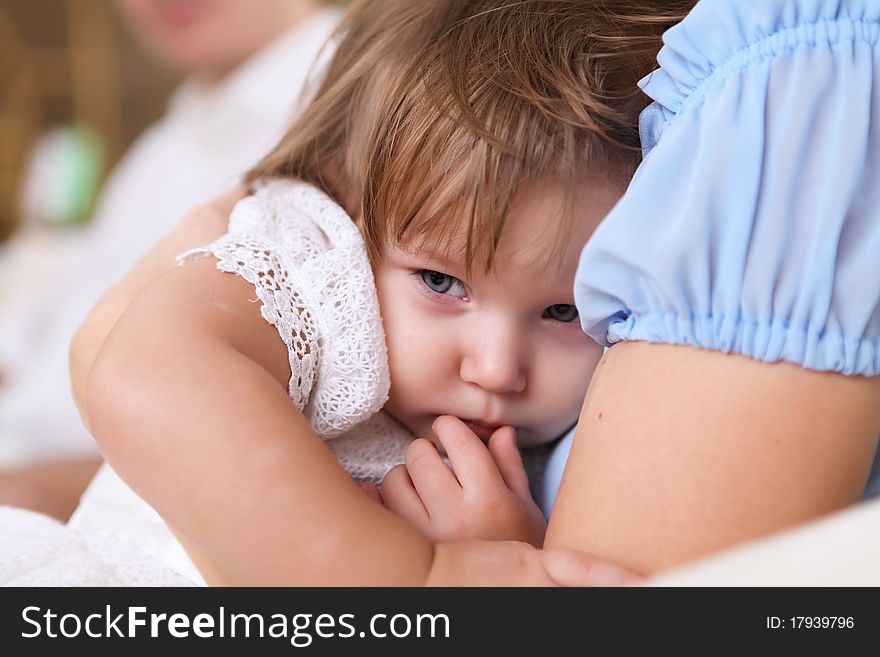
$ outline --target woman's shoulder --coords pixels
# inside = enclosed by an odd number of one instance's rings
[[[822,51],[827,57],[833,57],[835,47],[858,41],[877,49],[880,44],[880,4],[874,0],[784,0],[769,2],[765,0],[700,0],[683,20],[664,34],[664,45],[657,58],[660,67],[640,81],[639,85],[655,103],[646,113],[648,119],[643,119],[643,146],[647,151],[657,140],[663,124],[692,105],[698,105],[709,91],[730,76],[743,74],[752,65],[771,62],[776,57],[799,50]],[[651,130],[644,131],[646,121],[651,124]]]
[[[700,0],[685,18],[663,35],[664,46],[658,55],[658,63],[666,75],[685,85],[699,84],[733,62],[740,65],[778,53],[804,47],[821,47],[856,39],[877,43],[880,33],[877,28],[880,17],[880,3],[872,0]],[[655,86],[657,81],[652,74],[642,84],[646,87]]]
[[[814,370],[880,375],[880,290],[866,283],[880,277],[876,248],[880,235],[876,209],[880,206],[880,138],[875,121],[880,112],[880,46],[880,3],[854,0],[703,0],[680,25],[667,33],[659,69],[644,86],[656,100],[642,115],[643,146],[648,153],[623,198],[596,230],[583,252],[576,282],[576,297],[584,329],[606,345],[623,339],[673,343],[742,354],[767,362],[785,360]]]

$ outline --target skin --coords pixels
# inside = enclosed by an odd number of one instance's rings
[[[598,180],[585,180],[577,191],[574,211],[577,219],[559,254],[551,251],[557,232],[548,228],[560,214],[561,189],[545,182],[525,189],[512,208],[499,243],[492,272],[468,271],[460,256],[443,256],[427,248],[390,245],[374,272],[386,336],[392,385],[385,410],[418,436],[431,436],[435,419],[448,414],[472,423],[485,440],[498,426],[513,426],[520,447],[529,447],[553,441],[573,425],[602,349],[580,330],[572,289],[580,251],[591,233],[620,196],[621,189]],[[458,236],[445,253],[464,254],[464,240]],[[433,271],[439,286],[424,272]]]
[[[317,1],[309,0],[209,0],[117,0],[116,3],[121,16],[132,32],[155,57],[178,71],[197,76],[207,81],[219,80],[245,61],[273,39],[314,12],[321,5]]]
[[[416,440],[408,450],[406,462],[387,475],[381,491],[384,504],[435,540],[470,538],[516,538],[540,547],[545,529],[544,517],[530,496],[526,475],[514,443],[531,448],[559,437],[573,424],[602,349],[581,331],[574,305],[572,287],[581,247],[620,195],[619,187],[597,179],[586,179],[577,189],[573,210],[577,219],[561,250],[553,250],[554,234],[546,229],[561,212],[562,190],[547,181],[525,188],[509,214],[491,272],[467,271],[466,264],[454,256],[437,254],[428,249],[390,245],[375,272],[388,349],[392,386],[385,410],[417,436],[426,436],[448,454],[447,442],[456,441],[454,476],[428,440]],[[458,237],[444,254],[464,254],[464,238]]]
[[[537,550],[526,542],[466,540],[437,544],[433,550],[433,559],[422,583],[432,586],[564,585],[577,586],[607,586],[631,584],[639,581],[638,576],[603,560],[572,550]],[[89,422],[85,399],[88,380],[97,355],[111,330],[127,308],[155,281],[175,269],[174,256],[190,248],[212,241],[225,232],[230,211],[243,192],[235,191],[191,212],[168,237],[151,250],[131,271],[104,296],[79,329],[71,349],[71,375],[75,396],[85,422]],[[233,576],[234,566],[225,570],[217,564],[217,554],[200,547],[195,541],[178,533],[209,582],[221,585],[252,584],[260,573]],[[283,580],[284,573],[265,572],[265,581],[277,584]],[[251,554],[244,550],[241,558],[263,558],[264,545]],[[448,444],[450,455],[458,444],[473,447],[473,442],[455,441]],[[234,519],[231,515],[222,530],[227,540]],[[270,507],[278,502],[278,498],[271,496],[260,505]],[[372,507],[381,500],[373,487]],[[290,529],[289,523],[282,523],[275,531]],[[279,544],[285,538],[278,535]]]
[[[407,451],[406,463],[396,466],[384,478],[378,500],[386,507],[436,541],[451,541],[469,537],[496,540],[509,540],[512,536],[536,547],[542,547],[546,526],[542,512],[531,497],[528,480],[511,427],[504,427],[494,432],[485,446],[458,418],[446,416],[435,421],[434,435],[449,458],[452,469],[447,466],[431,443],[423,439],[414,442]]]
[[[0,474],[0,499],[4,505],[23,508],[40,512],[61,520],[68,519],[78,504],[80,495],[99,467],[102,461],[90,458],[54,463],[44,463],[12,470]]]
[[[532,583],[586,585],[609,581],[595,578],[597,570],[611,569],[611,581],[622,584],[638,581],[630,570],[611,567],[617,561],[641,573],[653,573],[730,546],[754,536],[765,535],[854,502],[868,470],[869,455],[877,443],[878,380],[810,372],[788,364],[765,364],[740,357],[683,347],[637,343],[618,344],[602,359],[592,381],[543,550],[538,551],[524,543],[469,541],[439,544],[434,553],[429,583],[459,585]],[[146,279],[171,267],[174,254],[223,234],[232,197],[195,212],[174,231],[167,254],[156,248],[134,271],[101,302],[110,312],[96,308],[81,329],[71,354],[81,363],[72,376],[81,401],[93,356],[120,312]],[[706,433],[713,435],[712,449],[707,451]]]
[[[164,238],[139,260],[125,276],[105,293],[76,332],[71,344],[69,363],[73,395],[85,427],[90,430],[90,422],[85,402],[88,377],[97,355],[111,330],[127,308],[147,287],[162,276],[176,268],[175,256],[188,250],[211,242],[223,235],[227,229],[229,216],[235,203],[246,195],[243,189],[235,189],[192,211]]]
[[[135,276],[108,294],[106,313],[96,309],[97,322],[84,325],[73,348],[73,377],[84,415],[111,464],[130,485],[159,511],[181,538],[210,583],[404,585],[457,581],[450,567],[461,567],[472,545],[476,562],[485,558],[486,545],[478,541],[442,543],[436,546],[421,532],[362,493],[339,466],[286,395],[289,372],[284,343],[259,314],[250,285],[234,276],[219,273],[209,258],[170,270],[148,259],[138,265],[145,278],[156,275],[139,289]],[[478,446],[497,466],[458,472],[462,489],[501,491],[495,502],[513,510],[498,515],[514,519],[522,506],[522,471],[510,432],[492,452],[452,417],[450,427],[438,426],[438,439],[454,463]],[[540,554],[523,542],[507,543],[502,561],[526,564],[520,583],[555,583]],[[576,564],[592,558],[560,550],[556,556],[589,581],[602,568],[579,569]],[[582,207],[594,207],[596,223],[613,200],[613,194],[604,189],[595,204],[584,198]],[[179,233],[168,238],[176,245],[193,243],[192,235]],[[125,307],[108,333],[109,321],[121,306]],[[217,500],[223,499],[224,514],[216,514]],[[498,484],[498,471],[513,474]],[[503,538],[494,527],[488,538]],[[521,531],[515,523],[505,536]],[[208,216],[224,216],[214,208]]]
[[[743,357],[685,347],[634,342],[613,346],[599,364],[587,396],[546,537],[546,545],[584,550],[644,574],[651,574],[818,517],[855,503],[861,497],[880,433],[880,379],[814,372],[786,363],[766,364]]]

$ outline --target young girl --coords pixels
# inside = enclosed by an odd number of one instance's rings
[[[123,314],[103,345],[89,376],[86,419],[114,468],[172,527],[208,582],[390,584],[425,583],[440,557],[431,542],[465,538],[510,539],[542,544],[545,523],[531,496],[517,449],[550,443],[574,423],[601,349],[580,331],[571,287],[581,246],[620,195],[638,160],[636,118],[642,103],[632,90],[656,51],[662,20],[628,23],[641,48],[614,48],[621,26],[608,4],[538,1],[359,2],[341,25],[336,53],[312,104],[279,146],[246,177],[251,194],[234,207],[226,236],[180,256],[182,266],[147,285]],[[404,522],[364,496],[352,480],[379,482],[393,465],[405,462],[386,479],[382,499]],[[452,472],[430,442],[446,452]]]

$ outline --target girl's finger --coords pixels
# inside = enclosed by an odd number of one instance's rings
[[[414,487],[405,465],[394,466],[386,475],[381,485],[380,496],[382,504],[393,513],[420,529],[424,528],[428,522],[429,516]]]
[[[417,439],[410,444],[406,452],[406,468],[412,483],[429,517],[439,507],[461,492],[461,487],[456,477],[444,461],[433,444],[425,439]]]
[[[434,422],[433,429],[446,452],[456,476],[463,489],[477,485],[503,485],[504,481],[492,456],[483,441],[459,419],[453,416],[441,416]]]
[[[515,430],[511,427],[501,427],[493,433],[489,440],[488,448],[507,487],[520,497],[526,499],[531,499],[531,492],[529,486],[528,477],[522,459],[521,454],[516,444]]]

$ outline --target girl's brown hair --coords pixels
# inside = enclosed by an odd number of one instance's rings
[[[647,102],[635,83],[653,68],[662,32],[681,19],[696,1],[598,0],[360,0],[349,10],[334,36],[335,53],[310,105],[277,147],[245,176],[249,186],[272,177],[293,177],[314,184],[338,200],[360,223],[372,260],[380,259],[385,244],[425,240],[447,245],[454,231],[465,230],[467,268],[480,256],[486,271],[492,267],[494,252],[516,193],[527,182],[553,178],[572,191],[589,174],[624,182],[639,164],[638,115]],[[560,217],[560,236],[571,218]]]

